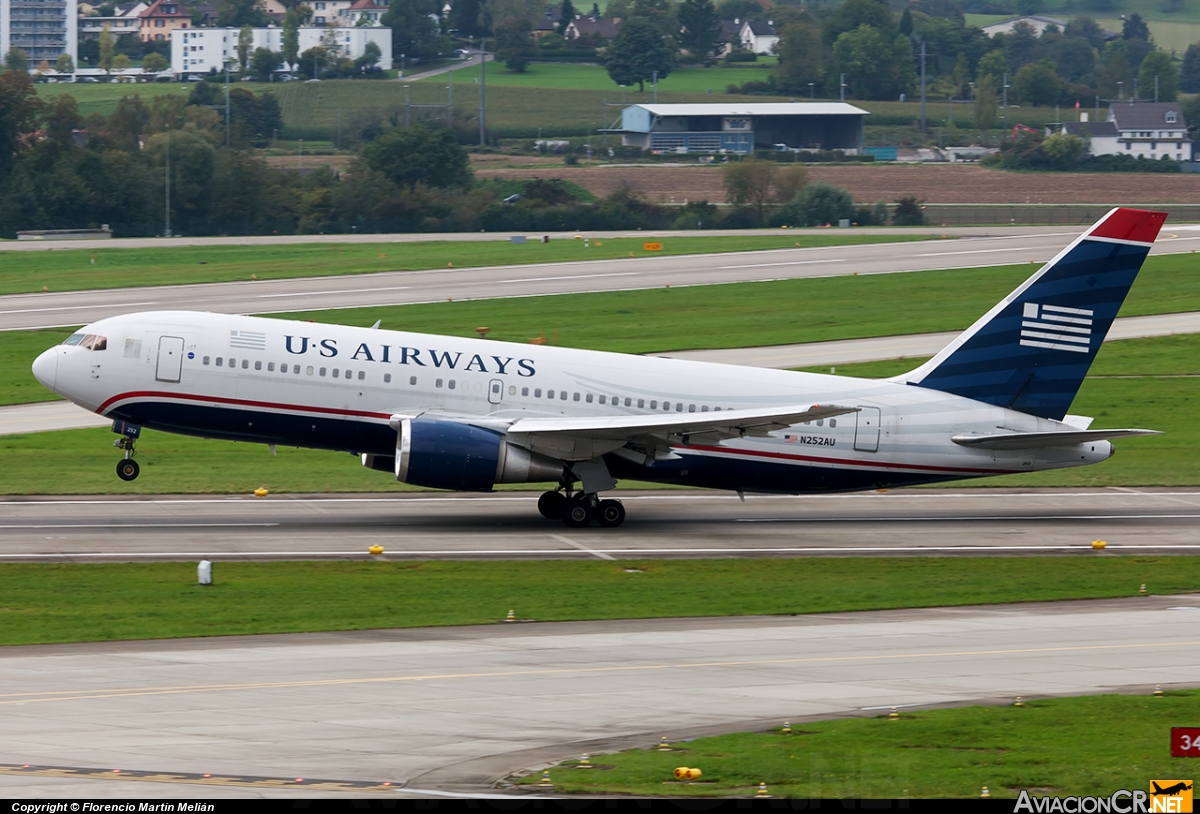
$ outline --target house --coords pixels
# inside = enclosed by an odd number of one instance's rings
[[[732,21],[726,20],[722,20],[720,24],[720,28],[717,35],[717,41],[720,45],[716,55],[722,58],[741,46],[741,21],[737,19]]]
[[[981,26],[981,30],[988,36],[992,37],[998,34],[1010,34],[1018,23],[1024,23],[1033,28],[1039,38],[1048,26],[1055,25],[1060,31],[1066,27],[1067,21],[1061,19],[1037,15],[1024,15]]]
[[[600,40],[610,40],[614,38],[620,29],[620,23],[619,18],[615,20],[608,20],[603,18],[579,17],[568,24],[564,34],[565,38],[572,41],[581,39]]]
[[[149,7],[146,3],[139,0],[132,2],[127,2],[116,5],[112,16],[101,16],[97,14],[90,16],[81,16],[78,20],[78,35],[80,40],[97,39],[107,24],[113,36],[118,37],[127,34],[139,35],[140,29],[140,15]]]
[[[739,38],[743,49],[759,54],[768,54],[772,53],[779,39],[772,21],[747,20],[741,26]]]
[[[141,42],[171,40],[173,31],[191,28],[192,13],[175,0],[155,0],[139,17],[140,23],[139,31]]]
[[[1052,126],[1059,133],[1078,136],[1088,141],[1091,156],[1118,154],[1139,158],[1156,160],[1166,157],[1174,160],[1192,162],[1195,150],[1189,136],[1181,105],[1177,102],[1167,103],[1116,104],[1110,107],[1107,120],[1100,122],[1089,122],[1087,112],[1081,114],[1081,121]]]
[[[560,20],[561,10],[561,6],[546,6],[544,14],[542,17],[535,21],[532,27],[531,36],[536,40],[540,39],[545,36],[557,32]]]
[[[382,26],[381,18],[390,9],[387,4],[380,4],[372,0],[356,0],[346,8],[337,12],[337,26],[364,26],[377,27]]]

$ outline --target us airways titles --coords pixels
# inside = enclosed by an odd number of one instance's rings
[[[492,355],[472,354],[400,346],[359,344],[349,358],[353,361],[387,363],[478,372],[499,375],[515,374],[520,377],[531,377],[535,375],[534,360]],[[317,351],[322,358],[335,358],[341,354],[335,339],[312,340],[308,337],[285,335],[285,348],[288,353],[302,355],[312,349]],[[465,356],[467,361],[460,366]]]

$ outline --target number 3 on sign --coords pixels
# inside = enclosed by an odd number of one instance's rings
[[[1171,732],[1171,755],[1175,757],[1189,757],[1200,758],[1200,727],[1172,727]]]

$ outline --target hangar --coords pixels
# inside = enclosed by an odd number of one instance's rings
[[[622,134],[623,145],[664,152],[718,152],[749,153],[756,149],[837,150],[856,152],[862,148],[865,117],[868,112],[845,102],[792,102],[772,103],[637,104],[622,110],[621,126],[608,131]]]

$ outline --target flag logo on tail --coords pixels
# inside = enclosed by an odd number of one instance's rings
[[[1084,353],[1089,351],[1092,329],[1093,310],[1032,303],[1024,303],[1020,346]]]

